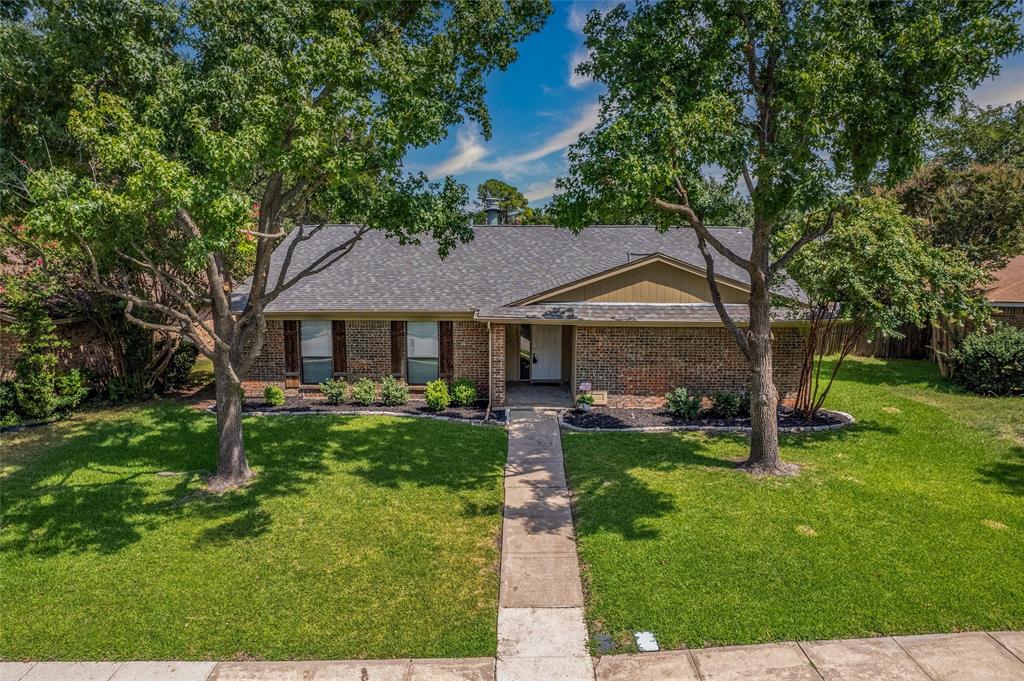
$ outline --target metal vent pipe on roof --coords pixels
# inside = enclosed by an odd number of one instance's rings
[[[499,199],[492,197],[486,197],[484,201],[487,225],[497,225],[499,222],[500,207],[499,209]]]

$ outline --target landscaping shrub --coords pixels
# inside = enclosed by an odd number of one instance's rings
[[[270,406],[274,407],[283,405],[285,401],[285,393],[279,386],[266,386],[264,390],[264,401]]]
[[[472,380],[463,378],[456,380],[453,384],[451,393],[452,401],[458,406],[462,406],[469,407],[474,405],[477,399],[477,391],[475,383]]]
[[[336,380],[332,378],[320,384],[320,389],[330,404],[342,404],[349,398],[350,390],[349,384],[343,380]]]
[[[577,395],[577,404],[582,405],[593,406],[595,399],[593,394],[588,392],[584,392]]]
[[[1024,394],[1024,331],[1007,325],[999,325],[992,332],[976,331],[967,336],[961,344],[951,354],[953,365],[953,380],[967,390],[981,395],[1011,396]]]
[[[447,408],[451,402],[451,398],[447,383],[442,379],[437,379],[426,384],[425,400],[429,409],[435,411],[441,411]]]
[[[716,391],[711,395],[712,402],[711,413],[713,417],[723,419],[733,419],[749,415],[749,397],[743,393],[727,391]]]
[[[376,385],[374,381],[368,378],[361,378],[353,385],[352,392],[352,398],[358,405],[367,406],[372,405],[376,398]]]
[[[56,328],[45,307],[48,296],[55,290],[53,284],[42,271],[36,270],[16,280],[5,279],[6,301],[15,317],[8,329],[20,340],[20,354],[15,367],[14,392],[20,415],[29,419],[43,419],[69,411],[78,405],[87,393],[80,371],[58,372],[58,351],[70,345],[57,335]]]
[[[665,394],[665,398],[667,403],[666,407],[669,413],[676,417],[688,420],[696,419],[699,415],[701,410],[701,397],[698,395],[690,395],[684,387],[678,387]]]
[[[14,385],[12,381],[0,381],[0,426],[12,425],[18,422],[16,394]]]
[[[385,376],[381,383],[381,398],[384,405],[391,406],[402,405],[409,401],[409,390],[405,382],[390,376]]]

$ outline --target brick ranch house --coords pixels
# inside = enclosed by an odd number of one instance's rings
[[[526,384],[558,385],[574,396],[581,383],[589,383],[594,391],[607,391],[609,404],[657,403],[665,392],[680,385],[692,391],[743,390],[748,382],[748,364],[724,327],[711,301],[703,263],[693,230],[679,228],[663,233],[644,226],[593,226],[578,235],[549,226],[480,225],[472,242],[457,246],[445,260],[439,259],[434,242],[406,245],[371,231],[351,252],[327,270],[301,280],[266,307],[267,329],[263,349],[245,384],[246,393],[256,395],[267,385],[281,386],[289,393],[314,387],[329,378],[400,377],[414,387],[436,378],[470,378],[494,407],[505,405],[507,391]],[[806,333],[803,323],[779,312],[774,326],[774,378],[783,399],[797,390]],[[747,273],[719,257],[715,269],[724,303],[740,325],[747,318]],[[353,225],[329,225],[296,246],[288,270],[296,272],[330,247],[352,235]],[[715,236],[738,252],[750,252],[750,232],[736,228],[715,228]],[[310,228],[299,228],[275,252],[270,281],[274,282],[290,243]],[[234,307],[241,311],[246,295],[244,287],[235,294]],[[800,294],[791,281],[787,290]]]

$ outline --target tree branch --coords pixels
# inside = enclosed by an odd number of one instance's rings
[[[751,359],[751,348],[747,338],[738,327],[727,311],[723,303],[714,272],[714,261],[707,247],[707,243],[702,233],[698,231],[697,235],[699,248],[706,262],[706,276],[710,289],[712,300],[724,324],[746,358]]]
[[[769,267],[769,272],[773,276],[785,268],[788,263],[797,252],[807,244],[827,234],[833,227],[837,209],[833,207],[830,211],[822,227],[816,230],[807,232],[789,247],[786,252]]]
[[[653,197],[651,201],[654,206],[660,209],[685,216],[699,236],[706,240],[724,257],[745,271],[749,271],[751,264],[749,260],[739,255],[727,247],[706,228],[701,220],[687,203],[677,204],[665,201],[657,197]]]

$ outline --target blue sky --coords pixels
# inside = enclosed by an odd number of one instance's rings
[[[566,166],[565,149],[596,123],[598,97],[602,86],[573,75],[573,67],[586,57],[583,41],[582,27],[587,11],[614,6],[614,2],[602,0],[568,2],[555,0],[554,11],[543,30],[520,43],[520,57],[505,73],[493,73],[488,80],[487,102],[492,116],[493,136],[485,141],[477,127],[468,125],[456,127],[445,141],[432,147],[413,151],[406,160],[406,168],[415,171],[423,170],[434,180],[449,174],[468,185],[473,197],[478,184],[491,177],[496,177],[516,186],[526,195],[532,206],[542,206],[550,199],[555,178],[565,173]],[[971,94],[978,105],[998,105],[1024,98],[1024,54],[1018,54],[1005,61],[999,76],[984,83]]]

